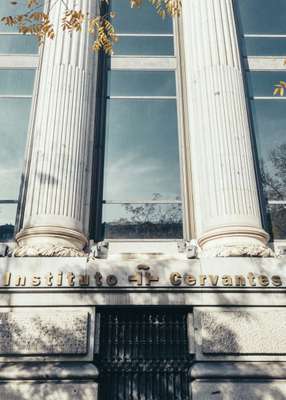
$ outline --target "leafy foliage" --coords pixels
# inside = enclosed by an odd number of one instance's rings
[[[113,44],[118,40],[113,26],[111,20],[116,16],[111,12],[103,16],[99,15],[94,15],[84,14],[82,10],[74,8],[70,9],[66,7],[65,11],[62,17],[62,27],[63,31],[72,32],[76,32],[81,31],[84,23],[88,23],[88,29],[90,33],[95,35],[95,39],[92,46],[93,51],[98,51],[101,49],[108,54],[112,54]],[[50,19],[49,12],[38,11],[43,5],[43,0],[26,0],[27,8],[27,13],[11,16],[3,16],[0,21],[5,25],[18,27],[19,32],[23,34],[35,35],[41,44],[46,38],[53,39],[55,36],[55,29],[53,23]],[[173,16],[180,15],[181,9],[181,0],[125,0],[130,2],[132,8],[141,6],[145,2],[149,1],[161,17],[164,18],[168,15]],[[55,0],[51,7],[54,7],[56,3],[61,2],[65,5],[64,0]],[[18,0],[13,1],[11,0],[10,4],[17,6]],[[109,4],[109,0],[97,0],[102,3]]]

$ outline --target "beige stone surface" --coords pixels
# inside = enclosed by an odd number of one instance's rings
[[[88,324],[89,314],[86,310],[50,309],[45,308],[37,309],[33,308],[27,309],[27,308],[10,311],[0,309],[0,355],[52,355],[59,354],[82,355],[87,353],[88,349]]]
[[[193,397],[193,400],[285,400],[286,396],[286,381],[268,381],[259,382],[255,381],[245,382],[200,382],[196,381],[191,385]]]
[[[0,399],[3,400],[71,400],[97,400],[97,383],[62,383],[50,382],[46,383],[34,382],[24,382],[14,381],[7,383],[0,383]]]
[[[286,310],[274,307],[268,308],[257,308],[252,308],[228,309],[216,311],[208,308],[199,310],[199,317],[201,324],[201,332],[202,340],[201,347],[202,353],[215,355],[216,354],[257,354],[261,355],[266,354],[286,354]]]

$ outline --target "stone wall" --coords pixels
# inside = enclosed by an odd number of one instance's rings
[[[174,308],[183,306],[188,312],[189,351],[192,355],[190,365],[190,388],[194,400],[218,400],[248,399],[278,400],[286,398],[286,286],[285,261],[281,259],[264,260],[256,259],[186,260],[182,258],[152,257],[147,258],[96,260],[87,263],[85,259],[68,258],[64,259],[32,258],[18,259],[1,258],[0,263],[0,381],[1,400],[36,399],[60,400],[71,399],[88,400],[97,398],[98,374],[94,361],[99,348],[100,321],[97,317],[97,308],[105,306],[169,306]],[[223,286],[221,276],[246,276],[250,272],[255,276],[257,285]],[[280,277],[281,285],[259,285],[259,275]],[[97,272],[103,275],[102,285],[90,284],[83,277],[89,275],[93,280]],[[170,284],[170,275],[176,272],[182,276],[182,284],[178,286]],[[26,285],[15,285],[15,277],[26,275]],[[117,285],[109,285],[105,277],[114,275],[117,279]],[[43,279],[40,285],[32,287],[33,276]],[[9,286],[3,277],[6,273],[11,274]],[[190,275],[198,277],[196,285],[189,285],[192,281]],[[59,270],[66,281],[59,284]],[[211,283],[215,276],[219,278],[216,287]]]

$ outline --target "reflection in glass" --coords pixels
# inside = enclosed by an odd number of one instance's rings
[[[260,38],[252,37],[247,37],[242,39],[242,51],[244,56],[286,56],[286,38],[282,37],[283,38],[276,38],[264,37]]]
[[[161,34],[172,33],[172,17],[161,18],[157,15],[155,9],[148,1],[144,1],[140,8],[135,8],[131,9],[129,0],[112,0],[112,11],[116,13],[116,17],[112,21],[118,33],[144,33]]]
[[[267,208],[269,231],[274,239],[278,240],[281,239],[286,239],[286,204],[268,204]]]
[[[14,229],[15,220],[16,216],[17,204],[1,204],[0,202],[0,241],[5,241],[13,239]]]
[[[117,205],[113,204],[104,205],[103,216],[105,234],[104,236],[109,239],[175,239],[182,238],[183,234],[182,229],[182,209],[181,204],[155,204],[151,203],[133,204],[127,203],[125,204]]]
[[[37,39],[33,36],[24,35],[20,34],[9,35],[8,33],[4,35],[0,35],[0,54],[34,54],[38,53],[38,44]]]
[[[176,90],[175,73],[172,71],[137,71],[117,70],[109,71],[108,88],[108,96],[176,96]]]
[[[1,0],[0,5],[0,19],[5,16],[15,16],[21,14],[23,14],[28,11],[27,2],[25,1],[19,2],[21,1],[14,2],[10,0]],[[19,30],[15,27],[9,27],[1,23],[0,26],[0,31],[16,31]]]
[[[180,197],[180,180],[176,100],[146,100],[112,99],[107,102],[108,109],[107,122],[105,181],[104,200],[123,201],[130,202],[140,200],[152,200],[153,194],[159,192],[163,200],[174,200]]]
[[[35,71],[31,69],[22,69],[24,70],[18,69],[0,69],[0,95],[32,95],[34,80]]]
[[[286,34],[285,16],[286,14],[286,4],[285,0],[236,0],[240,23],[243,34]]]
[[[279,200],[286,199],[286,142],[285,127],[286,101],[270,100],[256,100],[251,102],[251,106],[256,142],[259,161],[265,194],[268,200]]]
[[[30,108],[31,104],[31,99],[10,98],[6,99],[0,98],[0,136],[1,140],[0,153],[0,200],[17,200],[24,156]]]
[[[273,97],[274,84],[279,83],[280,80],[286,81],[286,72],[280,71],[253,71],[247,73],[247,81],[249,94],[252,98],[253,96],[260,97]]]
[[[113,47],[115,56],[121,55],[146,56],[170,56],[174,55],[174,46],[173,37],[139,37],[133,36],[129,37],[119,36],[118,41]]]
[[[254,129],[261,177],[263,189],[266,201],[270,201],[282,202],[286,200],[286,142],[285,127],[286,101],[270,100],[255,100],[251,102],[251,106]],[[267,208],[269,232],[272,232],[273,238],[276,239],[286,238],[285,225],[286,227],[286,214],[285,205],[281,204],[268,204]]]

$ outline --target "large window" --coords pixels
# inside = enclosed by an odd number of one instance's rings
[[[38,51],[36,39],[30,36],[24,36],[16,32],[14,28],[10,28],[0,25],[0,144],[0,241],[8,241],[13,239],[19,193],[20,184],[23,172],[23,165],[29,118],[37,57],[35,53]],[[1,0],[0,9],[0,17],[17,13],[23,12],[24,10],[20,2],[15,8],[10,0]]]
[[[266,210],[266,225],[274,240],[286,239],[286,113],[286,97],[273,97],[274,84],[280,81],[286,81],[286,69],[285,65],[286,53],[286,26],[285,22],[286,8],[286,0],[236,0],[243,52],[246,68],[246,77],[250,102],[250,106],[259,170],[259,175],[262,183],[264,203]]]
[[[100,236],[108,239],[179,239],[183,237],[182,206],[180,175],[178,99],[178,91],[177,66],[173,22],[171,18],[161,19],[148,2],[144,2],[144,7],[137,9],[131,9],[128,1],[115,1],[111,8],[118,16],[113,20],[120,39],[114,48],[114,54],[109,61],[107,71],[105,123],[102,128],[105,132],[104,171],[102,196],[103,208]]]

